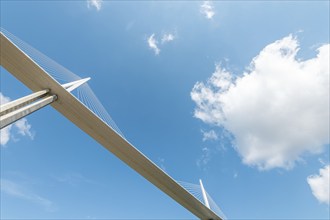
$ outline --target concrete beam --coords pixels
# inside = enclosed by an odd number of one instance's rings
[[[52,95],[52,96],[42,98],[42,99],[31,104],[18,109],[1,116],[0,117],[0,129],[1,129],[11,124],[28,115],[48,105],[53,102],[57,99],[57,96],[56,95]]]
[[[0,116],[4,115],[8,113],[24,106],[29,104],[46,95],[49,91],[48,89],[40,91],[34,93],[18,99],[7,103],[3,104],[0,105]]]
[[[37,64],[32,60],[17,47],[5,36],[1,32],[1,55],[0,59],[1,65],[5,68],[14,76],[33,91],[39,91],[49,87],[51,93],[58,95],[58,100],[50,104],[64,116],[89,135],[133,169],[161,190],[199,218],[205,220],[220,220],[222,219],[187,191],[173,179],[119,134],[106,124],[96,115],[86,107],[68,91],[64,88],[50,76]]]

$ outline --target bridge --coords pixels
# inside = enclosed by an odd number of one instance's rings
[[[32,90],[32,94],[1,106],[0,111],[0,124],[2,128],[48,105],[50,105],[78,127],[94,139],[126,164],[177,202],[188,210],[197,217],[204,220],[223,220],[224,216],[221,217],[210,207],[209,196],[205,190],[201,181],[199,187],[203,199],[199,199],[186,189],[179,182],[175,180],[161,169],[127,140],[126,140],[117,127],[106,122],[102,114],[97,114],[88,107],[72,94],[73,90],[86,83],[89,79],[78,79],[65,84],[61,84],[56,80],[52,76],[24,51],[18,45],[19,41],[8,32],[1,30],[1,49],[0,64],[15,77]]]

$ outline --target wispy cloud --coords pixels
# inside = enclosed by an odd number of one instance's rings
[[[155,38],[155,34],[152,34],[148,39],[147,41],[149,46],[149,48],[151,48],[155,53],[155,55],[159,55],[160,51],[160,49],[158,47],[158,42]]]
[[[102,7],[103,1],[104,0],[87,0],[87,7],[90,8],[94,7],[97,11],[100,11]]]
[[[201,4],[200,9],[201,13],[208,19],[212,19],[215,14],[214,7],[211,1],[205,1]]]
[[[57,181],[61,183],[67,184],[72,186],[76,186],[78,185],[87,183],[88,184],[97,184],[96,182],[86,177],[79,173],[75,172],[69,172],[62,175],[52,175],[51,177],[55,179]]]
[[[10,196],[25,200],[32,202],[41,206],[47,211],[51,212],[56,211],[56,207],[54,203],[48,199],[39,195],[35,193],[23,186],[18,183],[11,180],[5,179],[0,179],[1,188],[1,192]]]
[[[311,189],[313,194],[317,199],[319,202],[329,204],[330,190],[330,184],[329,180],[330,176],[330,165],[326,165],[328,166],[325,166],[319,170],[319,175],[313,175],[308,177],[307,180],[308,183]]]
[[[175,36],[174,35],[169,33],[170,34],[165,34],[162,36],[161,43],[163,44],[174,40],[175,38]]]
[[[211,159],[211,149],[207,147],[203,147],[202,149],[202,153],[201,157],[197,160],[197,166],[201,169],[205,169],[205,167],[209,162]]]
[[[6,146],[6,144],[11,140],[9,139],[14,138],[13,130],[13,126],[17,129],[17,133],[22,136],[26,136],[33,140],[34,136],[34,132],[31,131],[31,126],[28,122],[27,119],[24,118],[16,122],[12,125],[10,125],[0,130],[0,145],[2,146]],[[0,103],[3,104],[10,102],[10,98],[5,96],[0,92]]]
[[[286,37],[268,45],[252,60],[249,68],[238,77],[218,65],[210,78],[205,82],[197,82],[191,92],[191,97],[196,104],[194,116],[209,124],[222,127],[233,135],[235,148],[241,156],[244,163],[249,165],[256,166],[261,170],[279,167],[289,169],[307,153],[318,154],[324,151],[324,147],[329,141],[329,82],[329,44],[319,47],[317,57],[302,61],[296,57],[299,47],[298,39],[290,35]]]
[[[214,140],[218,140],[218,136],[214,130],[207,131],[201,130],[201,131],[203,135],[203,141]]]

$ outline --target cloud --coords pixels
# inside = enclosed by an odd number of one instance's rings
[[[88,8],[92,8],[92,7],[96,8],[97,11],[100,11],[102,7],[103,1],[104,0],[87,0],[87,6]]]
[[[73,186],[77,186],[84,183],[84,184],[88,184],[99,185],[94,181],[92,180],[87,178],[81,174],[79,173],[73,172],[69,172],[62,175],[56,176],[53,175],[52,178],[53,178],[57,181],[61,183],[64,183]]]
[[[266,46],[252,61],[248,69],[242,76],[234,78],[233,74],[217,65],[214,73],[205,83],[197,81],[191,92],[191,98],[196,104],[194,116],[209,124],[222,127],[229,131],[234,137],[233,144],[245,164],[256,166],[260,169],[268,169],[279,167],[288,169],[293,167],[296,161],[301,160],[306,153],[319,154],[324,150],[324,146],[329,143],[329,43],[318,48],[316,57],[303,61],[296,58],[299,47],[297,39],[291,35],[284,38]]]
[[[8,126],[0,130],[0,144],[1,146],[5,146],[10,140],[13,136],[12,132],[13,124],[16,129],[18,134],[19,134],[23,136],[28,136],[32,141],[34,137],[34,133],[31,130],[31,126],[28,122],[27,119],[24,118],[20,120],[11,125]],[[0,101],[1,105],[6,103],[10,102],[10,98],[5,96],[0,92]]]
[[[0,130],[0,144],[1,146],[5,146],[8,142],[10,139],[10,132],[12,125],[10,125]]]
[[[155,39],[154,35],[155,37],[155,34],[152,34],[148,39],[148,44],[151,49],[154,50],[154,51],[157,56],[160,52],[160,48],[159,50],[157,43],[158,45],[158,41]]]
[[[159,55],[161,50],[160,49],[160,45],[164,45],[165,44],[174,40],[175,39],[175,35],[171,33],[169,33],[163,34],[161,38],[160,39],[160,43],[159,45],[159,41],[156,38],[154,32],[153,34],[149,36],[148,40],[147,40],[149,48],[151,48],[155,53],[155,55]]]
[[[15,124],[14,122],[14,126],[18,129],[18,133],[23,136],[28,136],[32,141],[34,138],[34,133],[31,132],[31,126],[28,122],[26,118],[22,118],[22,119],[18,121]]]
[[[172,34],[165,34],[162,36],[161,43],[163,44],[174,40],[175,38],[176,37]]]
[[[203,135],[203,141],[212,140],[218,140],[218,136],[214,130],[211,130],[207,132],[202,130],[201,131]]]
[[[0,145],[3,146],[7,144],[10,139],[10,132],[12,125],[10,125],[0,130]],[[10,102],[10,98],[5,96],[0,92],[0,104],[2,105],[6,103]]]
[[[197,160],[197,166],[200,168],[205,168],[205,167],[211,159],[211,149],[207,147],[203,147],[202,149],[202,153],[201,157]]]
[[[204,1],[200,7],[200,12],[208,19],[212,19],[215,14],[213,5],[211,1]]]
[[[311,188],[313,194],[317,199],[320,203],[324,203],[329,204],[329,199],[330,193],[329,189],[330,189],[329,177],[330,169],[330,165],[326,165],[328,166],[325,166],[319,170],[319,175],[313,175],[308,177],[307,180],[307,181]]]
[[[5,96],[0,92],[0,104],[2,105],[7,103],[10,102],[10,98]]]
[[[52,212],[56,210],[56,208],[53,202],[27,189],[21,185],[13,181],[6,179],[0,179],[1,188],[1,192],[10,196],[30,201],[39,205],[45,208],[46,211],[48,211]]]

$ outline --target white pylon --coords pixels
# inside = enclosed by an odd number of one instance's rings
[[[75,89],[77,88],[91,79],[90,77],[82,79],[79,80],[64,84],[61,86],[63,87],[68,91],[70,92]]]
[[[210,209],[209,201],[208,200],[205,189],[204,188],[203,184],[201,179],[199,179],[201,189],[204,201],[205,206]]]

